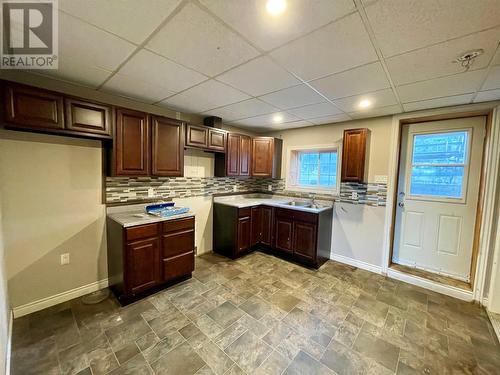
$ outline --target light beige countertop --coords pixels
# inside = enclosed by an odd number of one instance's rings
[[[323,203],[314,203],[309,199],[263,194],[237,194],[234,195],[214,197],[214,203],[222,204],[239,208],[241,208],[262,205],[296,210],[313,213],[319,213],[333,208],[333,201],[329,204]],[[301,204],[305,204],[307,206],[302,206]]]
[[[145,212],[145,204],[135,204],[135,205],[108,207],[107,210],[107,217],[118,223],[126,228],[129,227],[166,221],[195,216],[195,214],[191,211],[182,214],[165,217],[160,217],[155,215],[149,214]]]

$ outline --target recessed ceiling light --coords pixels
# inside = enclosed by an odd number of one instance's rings
[[[274,115],[272,119],[274,123],[279,123],[283,120],[283,116],[278,114],[276,115]]]
[[[276,16],[281,14],[285,11],[286,7],[286,0],[267,0],[266,7],[266,11],[273,16]]]
[[[360,101],[358,106],[361,108],[367,108],[371,106],[372,104],[372,102],[370,100],[366,99]]]

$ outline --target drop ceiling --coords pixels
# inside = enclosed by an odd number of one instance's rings
[[[38,72],[52,77],[183,112],[219,116],[227,123],[260,131],[308,126],[424,109],[500,99],[500,0],[312,0],[287,0],[287,9],[280,17],[266,14],[266,0],[59,0],[59,70]],[[485,50],[468,71],[453,61],[464,52],[479,48]],[[369,98],[373,107],[361,110],[358,102]]]

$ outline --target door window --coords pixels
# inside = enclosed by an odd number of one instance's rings
[[[409,188],[410,196],[419,197],[463,200],[466,191],[468,154],[469,150],[470,137],[469,130],[436,133],[414,134],[409,183]]]

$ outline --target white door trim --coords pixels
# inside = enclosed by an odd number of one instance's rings
[[[382,273],[387,274],[389,269],[392,237],[392,233],[394,225],[393,219],[394,201],[394,193],[397,186],[399,154],[400,124],[401,120],[440,115],[446,115],[494,109],[490,132],[489,148],[485,159],[486,167],[486,174],[484,202],[495,202],[497,187],[493,175],[497,177],[500,155],[500,107],[498,102],[482,103],[464,106],[452,107],[401,114],[392,116],[390,152],[388,170],[387,207],[385,215],[385,223],[383,247],[383,254]],[[494,204],[486,204],[483,209],[481,235],[473,295],[473,300],[482,301],[484,294],[486,264],[488,257],[488,252],[492,238],[492,225],[494,210]],[[495,255],[500,258],[500,243]]]

